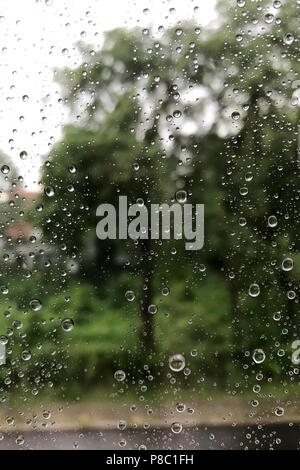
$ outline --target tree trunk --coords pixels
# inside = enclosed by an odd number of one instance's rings
[[[141,341],[143,349],[148,353],[154,350],[153,318],[153,315],[147,310],[152,303],[152,299],[153,293],[152,289],[153,275],[153,269],[151,257],[150,253],[151,245],[151,240],[147,240],[140,240],[141,252],[142,250],[141,269],[142,287],[141,300],[140,313],[142,322]]]

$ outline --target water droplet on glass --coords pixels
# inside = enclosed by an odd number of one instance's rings
[[[3,165],[1,168],[1,172],[4,174],[8,174],[10,170],[10,167],[7,165]]]
[[[123,382],[125,380],[126,376],[125,372],[122,370],[118,370],[114,373],[114,377],[117,382]]]
[[[173,433],[177,434],[181,432],[183,427],[182,428],[182,424],[176,422],[171,425],[171,429]]]
[[[15,441],[17,445],[23,445],[25,441],[24,442],[24,437],[22,435],[18,435]]]
[[[23,352],[22,350],[21,356],[24,361],[27,361],[31,359],[31,352],[28,350],[24,350]]]
[[[71,165],[69,165],[68,169],[69,173],[73,174],[76,173],[77,169],[75,165],[73,164]]]
[[[49,186],[46,186],[44,190],[45,194],[49,197],[55,196],[54,195],[55,193],[53,187]]]
[[[180,110],[176,110],[173,112],[173,116],[176,118],[180,118],[182,115],[181,111]]]
[[[187,192],[184,190],[178,190],[176,193],[175,197],[176,197],[177,202],[181,203],[182,204],[186,202],[187,200]]]
[[[153,315],[157,313],[158,309],[157,305],[153,304],[152,304],[148,306],[148,312]]]
[[[127,300],[127,301],[131,302],[135,300],[135,295],[134,291],[129,291],[131,290],[127,291],[126,290],[125,297]]]
[[[20,153],[20,157],[23,161],[24,160],[26,159],[28,155],[26,151],[21,151]]]
[[[72,331],[74,326],[74,322],[72,318],[64,318],[61,322],[61,326],[64,331],[68,332]]]
[[[181,413],[184,412],[186,407],[184,403],[177,403],[176,408],[177,412]]]
[[[284,42],[285,44],[290,45],[294,42],[294,38],[293,34],[289,33],[287,33],[284,37]]]
[[[274,15],[270,13],[269,13],[267,14],[266,14],[264,18],[266,23],[269,24],[273,22],[274,20]]]
[[[127,422],[123,420],[120,420],[118,424],[118,429],[120,430],[124,430],[126,428],[127,424]]]
[[[284,414],[284,408],[283,408],[279,406],[275,408],[275,415],[279,417],[283,416]]]
[[[282,269],[285,271],[291,271],[293,268],[293,260],[290,258],[285,258],[282,262]]]
[[[231,115],[232,119],[237,121],[238,120],[240,119],[240,113],[238,112],[233,112]]]
[[[266,357],[265,352],[261,349],[255,349],[253,352],[252,357],[255,363],[259,364],[263,362],[265,362],[264,361]]]
[[[260,293],[260,288],[258,284],[256,283],[252,283],[249,287],[249,288],[248,292],[251,297],[257,297]]]
[[[30,308],[34,311],[38,311],[42,308],[42,304],[40,300],[38,299],[33,299],[29,302]]]
[[[174,372],[179,372],[183,370],[185,366],[185,359],[183,355],[179,354],[175,354],[175,355],[170,356],[169,361],[169,365],[170,369]]]
[[[276,227],[278,222],[277,219],[277,217],[273,215],[272,215],[268,217],[268,226],[272,228]]]

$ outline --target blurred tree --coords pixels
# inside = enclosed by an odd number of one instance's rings
[[[83,62],[76,70],[62,70],[58,77],[65,89],[64,99],[79,122],[65,127],[63,139],[52,150],[45,165],[42,181],[45,187],[42,217],[37,219],[49,241],[79,258],[83,267],[91,237],[96,245],[96,273],[102,272],[103,283],[108,271],[120,269],[115,261],[125,246],[117,241],[98,242],[95,237],[96,207],[102,202],[117,204],[118,195],[126,194],[132,203],[140,196],[146,202],[170,202],[177,189],[185,188],[190,202],[205,203],[206,240],[203,252],[193,255],[192,261],[195,266],[195,257],[225,275],[231,297],[232,324],[234,333],[233,355],[240,358],[246,348],[253,348],[265,332],[265,325],[274,309],[284,311],[292,331],[296,328],[292,313],[295,303],[292,292],[297,290],[292,272],[282,269],[282,261],[291,256],[295,257],[298,213],[297,164],[297,126],[299,119],[299,106],[293,85],[298,78],[297,3],[284,3],[277,14],[272,2],[265,0],[259,3],[241,2],[232,6],[219,2],[220,21],[219,28],[202,35],[199,26],[188,23],[163,31],[137,30],[129,31],[120,29],[107,33],[102,49],[96,52],[91,48],[81,48]],[[145,346],[150,350],[153,346],[152,318],[147,309],[152,302],[152,281],[157,243],[138,243],[139,254],[131,257],[142,276],[141,313]],[[170,275],[183,277],[191,258],[181,250],[180,255],[181,270]],[[258,282],[261,294],[257,299],[248,295],[249,285]],[[278,327],[273,325],[272,334],[278,334]],[[165,252],[160,249],[161,263]],[[267,304],[267,315],[262,314]]]

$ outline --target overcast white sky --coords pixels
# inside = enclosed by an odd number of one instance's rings
[[[200,26],[205,26],[215,18],[215,0],[86,0],[0,0],[0,117],[1,135],[0,148],[12,158],[30,189],[35,188],[39,177],[40,155],[46,154],[55,141],[60,138],[62,125],[68,121],[67,109],[59,103],[60,89],[53,81],[54,70],[64,66],[75,67],[79,58],[73,45],[80,40],[93,45],[94,50],[101,46],[103,32],[118,26],[131,27],[138,25],[145,27],[149,25],[168,27],[183,19],[194,18]],[[25,150],[28,155],[27,160],[21,160],[19,154]],[[146,14],[142,11],[147,8],[151,11]],[[67,49],[69,53],[63,54],[62,49]],[[193,11],[197,5],[199,10]],[[22,98],[28,95],[28,100]]]

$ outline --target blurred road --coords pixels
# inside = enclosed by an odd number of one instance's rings
[[[285,423],[276,425],[246,426],[210,426],[189,428],[183,429],[180,434],[175,434],[168,429],[158,428],[145,430],[141,428],[129,429],[122,431],[115,430],[91,431],[86,430],[78,431],[34,431],[2,433],[0,437],[0,450],[23,449],[46,450],[57,450],[70,449],[91,450],[96,449],[119,450],[123,448],[127,450],[137,449],[143,444],[148,450],[179,449],[189,450],[206,449],[276,449],[280,450],[287,449],[300,449],[300,424],[292,424]]]

